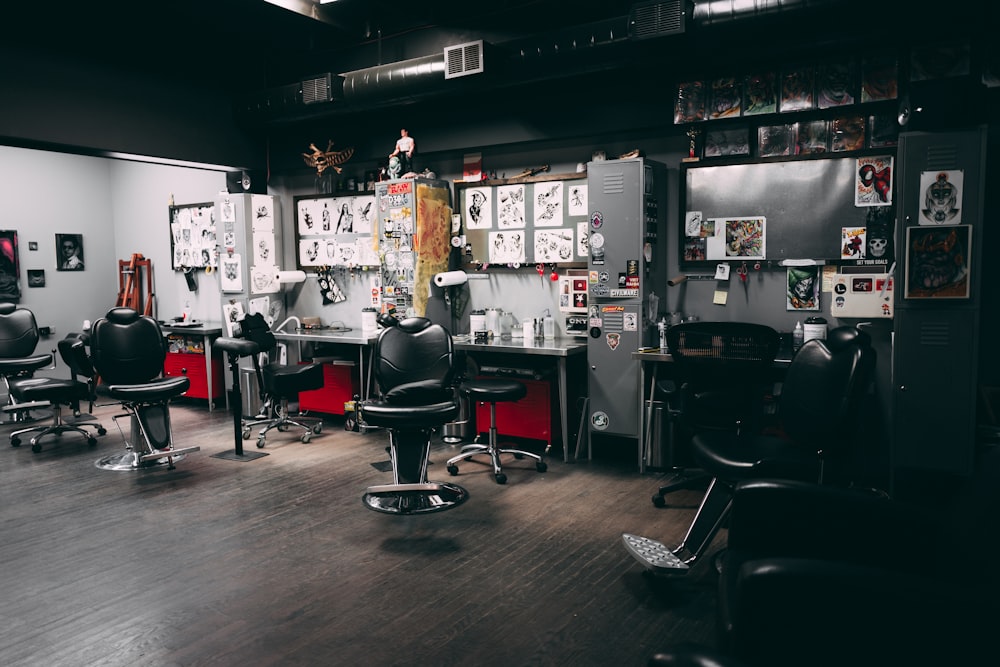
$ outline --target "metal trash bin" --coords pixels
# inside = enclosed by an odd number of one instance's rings
[[[240,387],[242,403],[242,414],[245,416],[255,416],[259,414],[262,409],[262,404],[259,385],[255,371],[252,367],[244,368],[240,367]]]
[[[442,426],[442,440],[449,444],[454,444],[462,442],[470,438],[472,431],[471,412],[469,406],[469,399],[467,395],[462,392],[458,392],[460,409],[455,421],[447,423]]]
[[[645,464],[647,468],[658,469],[665,469],[674,465],[674,451],[673,424],[668,407],[664,401],[646,400],[645,407],[650,420],[647,426],[648,432],[648,440],[645,444]]]

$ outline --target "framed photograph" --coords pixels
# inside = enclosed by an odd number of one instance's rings
[[[782,125],[764,126],[758,127],[758,156],[763,157],[786,156],[792,155],[795,146],[796,136],[796,123]]]
[[[82,271],[85,267],[82,234],[56,234],[55,239],[57,251],[57,263],[56,268],[60,271]]]
[[[749,155],[750,151],[748,137],[750,132],[746,126],[741,128],[719,129],[706,131],[703,150],[703,157],[717,157],[737,155]]]
[[[872,148],[890,147],[898,145],[899,127],[898,122],[896,117],[890,114],[878,114],[876,115],[870,115],[868,119],[868,145]]]
[[[758,72],[746,76],[744,80],[744,93],[743,114],[746,116],[773,113],[777,111],[778,94],[777,89],[777,77],[774,72]]]
[[[742,81],[735,77],[723,77],[711,80],[711,101],[709,118],[714,119],[737,117],[741,114],[742,100]]]
[[[781,81],[781,93],[779,105],[779,112],[805,111],[815,108],[815,72],[813,67],[808,65],[801,65],[782,70]]]
[[[966,299],[970,297],[971,225],[951,225],[947,226],[911,226],[906,228],[906,267],[904,293],[905,299]]]
[[[705,84],[701,81],[694,81],[679,84],[677,96],[675,103],[674,124],[680,124],[706,120],[706,103]]]
[[[864,117],[860,116],[839,117],[831,120],[831,152],[838,152],[858,150],[865,148],[866,122]]]
[[[898,77],[898,64],[895,54],[880,54],[862,59],[861,68],[861,103],[897,99]]]
[[[856,84],[855,63],[850,60],[822,62],[818,67],[816,88],[817,105],[819,109],[824,109],[854,104],[856,100]]]
[[[27,280],[29,288],[40,287],[45,287],[46,282],[45,279],[45,271],[40,269],[29,269],[27,272]]]
[[[825,120],[817,120],[797,123],[796,134],[795,154],[799,155],[825,153],[829,151],[830,138],[829,133],[829,122]]]

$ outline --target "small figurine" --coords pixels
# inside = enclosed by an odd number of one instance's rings
[[[389,159],[389,163],[387,171],[387,175],[389,179],[395,179],[400,178],[403,172],[401,162],[399,156],[391,156]]]
[[[392,168],[392,163],[391,158],[397,157],[400,165],[400,175],[407,173],[412,171],[412,161],[415,150],[415,140],[409,136],[407,128],[400,129],[400,137],[396,142],[394,151],[389,154],[390,160],[390,172]],[[394,176],[390,175],[391,179],[399,176]]]

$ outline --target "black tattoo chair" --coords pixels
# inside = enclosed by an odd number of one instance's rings
[[[39,331],[35,317],[31,310],[9,303],[1,303],[0,308],[0,376],[7,402],[2,408],[4,413],[10,415],[10,422],[22,422],[30,420],[30,409],[49,407],[46,402],[36,402],[29,404],[18,398],[17,392],[13,390],[13,385],[27,386],[31,384],[44,382],[44,378],[34,378],[34,372],[53,365],[53,355],[48,353],[40,353],[36,351],[40,338]]]
[[[853,327],[844,326],[831,330],[826,340],[811,340],[800,348],[789,367],[782,385],[778,410],[778,428],[768,432],[702,431],[692,438],[693,455],[700,467],[713,476],[708,489],[684,538],[677,547],[669,548],[654,540],[626,533],[622,537],[627,550],[650,570],[671,573],[684,573],[707,548],[728,516],[734,487],[739,481],[765,477],[843,484],[851,482],[851,445],[859,425],[859,406],[870,385],[876,356],[868,335]]]
[[[274,361],[261,365],[261,354],[273,354],[278,343],[262,315],[255,313],[246,316],[240,323],[240,337],[255,344],[257,348],[250,354],[263,404],[260,415],[252,418],[244,417],[242,424],[243,439],[250,439],[253,427],[263,425],[258,434],[256,445],[259,449],[265,446],[267,433],[272,430],[283,432],[294,426],[301,431],[300,440],[304,443],[310,442],[312,435],[322,433],[323,422],[322,418],[305,416],[301,411],[294,415],[289,412],[289,401],[297,400],[299,392],[323,388],[324,380],[322,366],[316,363],[285,365]]]
[[[135,470],[164,466],[173,470],[175,462],[192,452],[200,450],[199,446],[177,448],[173,446],[168,402],[188,390],[190,381],[186,376],[164,377],[162,373],[168,345],[158,323],[151,317],[141,315],[132,308],[115,307],[93,324],[90,340],[92,362],[98,374],[104,392],[121,403],[127,412],[113,417],[117,426],[119,418],[130,417],[131,436],[125,438],[127,452],[102,458],[97,463],[98,468],[114,470]]]
[[[379,397],[359,402],[358,417],[365,425],[385,428],[388,432],[393,483],[368,487],[363,499],[369,509],[389,514],[418,514],[442,511],[456,507],[468,498],[467,490],[455,484],[427,481],[431,432],[449,422],[459,413],[460,404],[452,382],[455,373],[453,342],[447,329],[424,318],[412,317],[398,321],[391,317],[383,317],[379,320],[385,327],[377,339],[374,352],[374,372]]]
[[[668,345],[672,359],[671,372],[676,389],[668,399],[668,416],[674,423],[673,434],[688,443],[695,433],[708,431],[723,431],[736,434],[755,432],[760,429],[764,408],[764,398],[773,383],[772,366],[780,345],[780,334],[772,328],[761,324],[745,322],[692,321],[673,326],[667,332]],[[673,474],[651,499],[655,506],[666,506],[665,496],[673,491],[707,486],[713,476],[701,468],[673,467]]]
[[[21,383],[15,382],[10,389],[20,404],[34,403],[51,405],[53,412],[52,422],[45,424],[38,424],[13,431],[9,436],[11,445],[15,447],[20,446],[24,434],[34,433],[30,440],[32,451],[38,452],[42,450],[41,438],[52,435],[60,436],[67,432],[75,432],[85,436],[90,447],[97,444],[96,437],[85,428],[93,428],[97,435],[105,435],[108,431],[91,415],[96,397],[96,374],[88,354],[85,339],[79,334],[70,334],[58,343],[59,355],[69,369],[69,378],[44,378],[42,382]],[[62,408],[70,408],[72,415],[64,417]],[[81,409],[82,403],[89,403],[85,413]]]

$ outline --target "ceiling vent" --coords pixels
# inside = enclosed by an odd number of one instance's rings
[[[483,40],[446,47],[444,51],[445,67],[445,79],[451,79],[484,72],[483,51]]]
[[[686,10],[690,3],[686,0],[670,0],[666,2],[647,2],[635,4],[630,11],[629,18],[629,36],[633,39],[644,39],[685,33],[686,18],[687,14]]]
[[[331,87],[332,78],[330,73],[303,80],[301,83],[302,97],[303,104],[309,104],[325,102],[329,102],[333,99]]]

